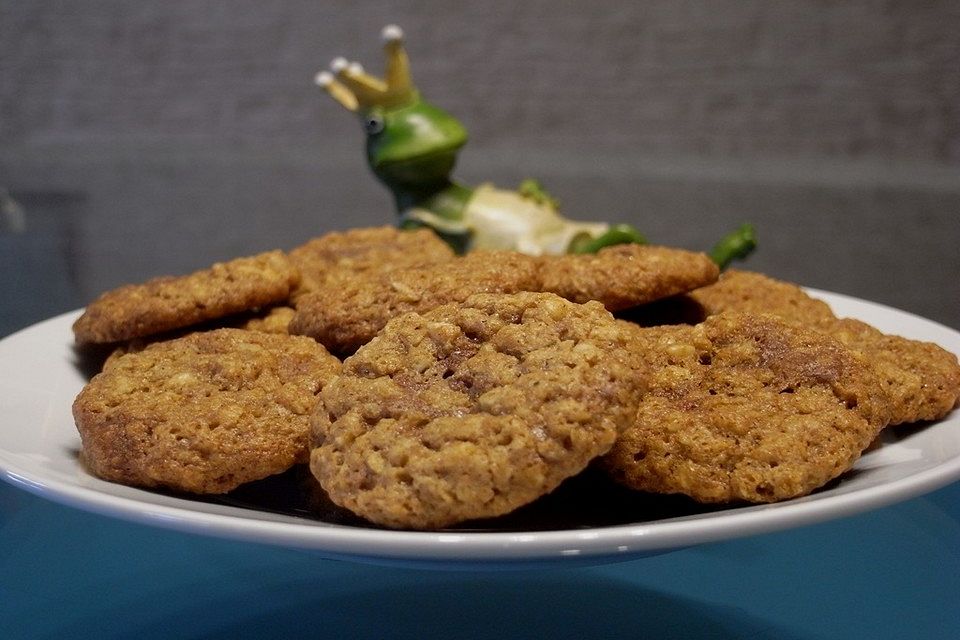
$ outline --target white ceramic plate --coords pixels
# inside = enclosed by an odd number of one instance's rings
[[[850,474],[813,495],[779,504],[708,510],[689,508],[649,511],[635,505],[613,525],[599,526],[568,524],[559,529],[546,526],[435,532],[399,532],[328,522],[291,511],[265,511],[227,501],[201,501],[115,485],[90,476],[78,463],[79,440],[71,415],[71,403],[87,379],[72,345],[71,323],[78,314],[73,311],[30,327],[0,341],[0,470],[6,480],[38,495],[71,506],[142,523],[200,534],[313,550],[325,556],[372,562],[441,567],[514,567],[532,564],[595,563],[629,559],[698,544],[785,529],[858,513],[928,492],[960,478],[960,410],[940,422],[915,427],[888,429],[882,446],[864,455]],[[838,315],[860,318],[884,331],[935,343],[960,354],[960,333],[911,314],[838,294],[811,292],[827,301]]]

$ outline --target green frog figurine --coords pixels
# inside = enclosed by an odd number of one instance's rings
[[[424,100],[412,82],[409,61],[403,45],[402,29],[392,24],[382,30],[387,65],[383,79],[367,73],[360,64],[336,57],[329,70],[316,74],[316,83],[345,108],[359,116],[366,132],[366,155],[373,173],[392,191],[402,227],[430,226],[461,253],[475,248],[515,250],[532,255],[569,252],[589,253],[614,244],[647,241],[633,226],[569,220],[560,215],[556,202],[535,180],[525,180],[518,190],[503,190],[487,183],[472,188],[451,179],[457,155],[468,139],[464,126],[450,114]],[[756,245],[752,226],[744,225],[718,242],[710,256],[722,267],[749,254]]]

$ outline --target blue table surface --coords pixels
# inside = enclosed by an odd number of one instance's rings
[[[960,624],[960,483],[900,504],[851,517],[777,533],[705,545],[632,561],[601,566],[497,572],[447,572],[376,566],[324,559],[315,553],[211,538],[148,527],[64,507],[0,482],[0,638],[241,638],[245,637],[390,638],[533,638],[641,637],[658,638],[959,638]]]

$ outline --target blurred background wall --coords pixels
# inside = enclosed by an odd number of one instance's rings
[[[86,2],[0,0],[0,186],[12,197],[0,211],[0,333],[81,304],[104,289],[161,274],[187,272],[220,260],[276,247],[288,249],[325,230],[393,222],[392,202],[365,167],[359,123],[311,84],[312,75],[337,54],[360,60],[369,70],[381,70],[379,31],[388,22],[404,27],[416,82],[424,94],[462,119],[472,135],[456,172],[462,180],[511,186],[535,176],[560,200],[567,216],[632,222],[658,243],[701,249],[744,220],[755,223],[762,245],[747,266],[801,284],[871,298],[960,328],[960,2],[803,1],[521,2],[454,3],[434,1],[387,2],[245,1]]]

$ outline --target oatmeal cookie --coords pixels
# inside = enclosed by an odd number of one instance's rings
[[[148,488],[163,488],[202,494],[227,492],[246,482],[260,479],[307,461],[309,416],[321,388],[339,369],[341,363],[316,342],[306,338],[232,329],[218,329],[155,343],[116,358],[81,391],[73,405],[74,418],[81,437],[83,462],[95,475],[111,481]]]
[[[754,272],[731,269],[722,274],[717,283],[699,289],[690,293],[689,297],[701,305],[704,312],[704,317],[726,311],[773,314],[797,322],[808,323],[835,319],[834,313],[826,303],[807,294],[801,287]]]
[[[156,278],[142,284],[128,285],[106,292],[89,305],[72,327],[78,344],[117,342],[165,332],[286,300],[300,275],[283,252],[273,251],[254,256],[234,259],[185,276]]]
[[[293,308],[281,305],[270,308],[264,311],[249,312],[166,332],[129,340],[115,345],[110,353],[103,363],[103,370],[108,367],[122,355],[141,351],[151,344],[158,342],[173,340],[195,332],[215,330],[222,328],[233,328],[270,333],[286,334],[288,324],[294,313]]]
[[[312,336],[336,353],[351,353],[374,337],[389,319],[410,311],[423,312],[446,303],[459,302],[476,293],[508,293],[537,290],[539,283],[536,258],[513,252],[479,251],[427,267],[401,269],[355,276],[318,289],[298,299],[294,318],[289,325],[291,334]]]
[[[723,274],[717,284],[694,291],[688,295],[701,304],[708,315],[729,310],[743,312],[766,312],[821,331],[835,338],[851,349],[861,354],[878,371],[890,401],[892,412],[890,425],[943,418],[955,407],[960,396],[960,366],[955,355],[934,344],[886,334],[864,322],[848,318],[837,318],[825,303],[808,295],[798,286],[755,273],[731,271]]]
[[[462,303],[441,306],[424,314],[408,313],[390,321],[381,333],[344,362],[344,372],[325,388],[312,418],[311,470],[334,502],[373,522],[390,527],[424,529],[445,527],[462,521],[502,515],[553,490],[564,479],[582,471],[593,458],[606,452],[636,410],[638,379],[617,355],[626,348],[624,335],[600,303],[575,304],[549,293],[522,293],[509,295],[485,294],[472,296]]]
[[[717,265],[705,254],[667,247],[633,244],[621,244],[602,249],[596,254],[576,254],[541,256],[541,290],[554,293],[575,302],[600,301],[608,310],[617,311],[683,293],[715,282],[720,274]]]
[[[384,227],[361,228],[340,232],[333,232],[313,239],[289,252],[290,258],[302,274],[302,280],[291,296],[295,300],[302,295],[319,288],[329,290],[336,287],[335,282],[357,276],[365,276],[398,268],[420,267],[447,261],[454,257],[454,251],[430,229],[402,230],[395,227]]]
[[[238,328],[254,331],[258,331],[267,333],[284,334],[289,334],[288,326],[295,313],[294,308],[286,305],[277,305],[243,320]]]
[[[859,320],[844,318],[820,323],[816,326],[863,356],[876,369],[892,408],[891,425],[943,418],[956,407],[960,396],[960,366],[956,355],[935,344],[887,334]]]
[[[805,495],[848,470],[890,418],[890,408],[873,367],[830,336],[769,315],[726,313],[712,316],[700,325],[628,329],[625,322],[620,328],[632,337],[634,364],[648,377],[650,388],[641,401],[634,421],[601,463],[614,479],[635,489],[658,493],[681,493],[705,503],[771,502]]]

